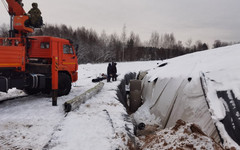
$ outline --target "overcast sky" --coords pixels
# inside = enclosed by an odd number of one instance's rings
[[[212,44],[214,40],[219,39],[223,41],[240,41],[240,0],[23,0],[25,10],[28,11],[31,7],[31,2],[37,2],[42,13],[44,23],[55,24],[65,24],[74,28],[85,26],[88,29],[92,28],[100,34],[104,29],[108,35],[115,32],[119,35],[121,34],[124,24],[126,24],[128,36],[131,31],[139,35],[142,41],[149,39],[153,31],[157,31],[161,34],[168,33],[174,33],[177,40],[181,40],[184,44],[190,37],[193,41],[200,40]],[[9,17],[2,3],[0,4],[1,16],[0,24],[5,23],[9,23]]]

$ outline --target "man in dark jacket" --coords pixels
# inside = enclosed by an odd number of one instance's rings
[[[111,63],[109,63],[107,69],[107,82],[110,82],[110,80],[112,76],[112,67]]]
[[[117,68],[116,67],[117,63],[113,62],[112,63],[112,81],[116,81],[117,79]]]
[[[39,28],[43,25],[42,17],[41,16],[41,12],[38,8],[38,4],[36,3],[32,3],[32,7],[30,11],[28,12],[30,20],[30,23],[32,27]]]

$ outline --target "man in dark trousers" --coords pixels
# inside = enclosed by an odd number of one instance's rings
[[[110,80],[112,76],[112,67],[111,63],[109,63],[107,69],[107,82],[110,82]]]
[[[113,62],[112,63],[112,81],[116,81],[117,79],[117,68],[116,67],[117,63]]]

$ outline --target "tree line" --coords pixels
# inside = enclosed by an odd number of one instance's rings
[[[51,36],[63,38],[71,40],[73,42],[78,58],[78,63],[96,63],[116,61],[126,61],[161,60],[171,58],[182,55],[199,51],[208,50],[209,46],[204,42],[200,40],[196,41],[195,43],[190,39],[184,43],[176,39],[173,33],[166,33],[161,35],[157,32],[152,32],[150,39],[148,41],[142,42],[138,34],[131,32],[128,37],[126,31],[126,26],[124,25],[122,30],[122,34],[118,35],[115,33],[107,35],[105,31],[98,35],[96,31],[92,29],[86,29],[85,27],[81,27],[74,29],[65,25],[55,25],[47,24],[40,29],[36,29],[32,35],[37,36]],[[223,42],[219,40],[216,40],[213,45],[213,48],[215,48],[235,44],[237,43]],[[4,24],[0,26],[0,37],[8,37],[8,26]]]

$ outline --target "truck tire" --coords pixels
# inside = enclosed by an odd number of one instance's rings
[[[46,78],[46,84],[45,88],[41,90],[42,93],[48,95],[50,95],[52,90],[52,82],[51,78]]]
[[[68,95],[71,89],[71,80],[70,76],[65,73],[59,73],[58,86],[58,96]]]

